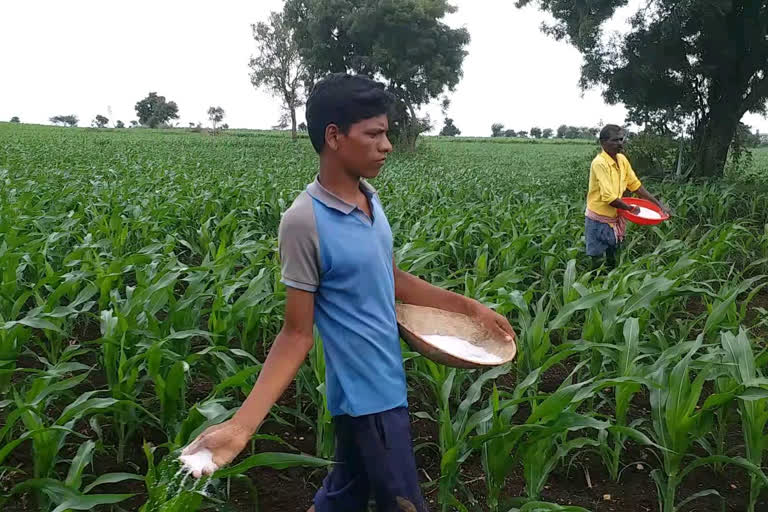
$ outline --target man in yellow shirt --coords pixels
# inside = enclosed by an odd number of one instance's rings
[[[626,223],[625,219],[617,214],[620,209],[635,213],[639,213],[639,208],[625,203],[622,199],[627,190],[649,200],[661,208],[665,213],[669,214],[668,208],[646,190],[635,174],[627,158],[623,153],[625,138],[624,130],[618,125],[607,125],[601,130],[599,139],[603,150],[592,162],[590,170],[585,227],[586,248],[587,254],[593,258],[596,267],[605,254],[609,266],[613,268],[617,262],[617,253],[624,238]]]

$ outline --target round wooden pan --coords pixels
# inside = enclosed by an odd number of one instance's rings
[[[433,308],[403,304],[396,304],[397,317],[400,335],[412,349],[433,361],[447,366],[459,368],[487,368],[501,365],[513,360],[516,354],[516,344],[501,337],[493,336],[483,327],[472,321],[469,316]],[[483,348],[501,358],[502,362],[486,363],[465,360],[448,353],[436,347],[421,337],[428,335],[439,335],[454,336],[465,339],[475,345]]]

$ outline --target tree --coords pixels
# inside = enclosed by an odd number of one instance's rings
[[[740,121],[747,112],[765,113],[768,88],[768,0],[692,0],[685,2],[674,0],[651,0],[643,3],[631,19],[631,30],[619,40],[603,37],[602,25],[628,1],[590,0],[577,4],[572,0],[518,0],[518,7],[534,2],[554,16],[555,24],[545,28],[548,33],[575,46],[584,56],[581,81],[582,88],[597,86],[603,89],[603,97],[611,104],[623,102],[629,111],[627,120],[658,133],[675,133],[685,126],[693,136],[694,158],[694,175],[710,177],[722,175],[729,150]]]
[[[298,130],[301,132],[307,132],[307,126],[305,122],[303,122],[298,125]]]
[[[147,97],[136,103],[135,108],[140,124],[152,128],[156,128],[161,125],[166,123],[172,119],[179,119],[177,103],[170,101],[166,101],[165,96],[158,96],[156,92],[150,92]]]
[[[120,129],[125,128],[123,121],[119,120],[116,123],[116,128]]]
[[[20,118],[17,116],[13,116],[10,120],[11,123],[20,123]]]
[[[56,124],[61,124],[72,127],[76,126],[79,122],[79,118],[75,115],[59,115],[51,117],[49,120],[53,123]]]
[[[378,0],[287,0],[285,6],[286,19],[294,29],[294,36],[310,76],[314,80],[330,72],[354,72],[382,79],[397,100],[391,119],[391,131],[411,147],[425,127],[424,120],[419,119],[416,112],[419,107],[437,98],[447,90],[452,92],[462,77],[462,64],[466,53],[465,48],[469,41],[469,32],[463,28],[453,29],[440,20],[457,9],[445,0],[389,0],[385,2]]]
[[[275,125],[271,126],[273,130],[285,130],[289,125],[289,112],[283,112]],[[293,138],[293,131],[292,136]]]
[[[97,115],[93,121],[92,122],[92,126],[96,128],[102,128],[106,127],[109,121],[110,120],[106,117],[102,115]]]
[[[271,12],[269,23],[260,22],[252,27],[253,35],[259,55],[250,59],[249,65],[252,71],[250,76],[252,85],[257,88],[265,86],[282,99],[284,107],[291,119],[292,139],[297,139],[297,130],[296,109],[304,103],[301,99],[303,82],[308,79],[306,69],[301,59],[292,28],[282,13]]]
[[[504,131],[504,137],[512,138],[517,136],[517,134],[514,129],[509,129]]]
[[[530,133],[531,137],[536,138],[541,138],[542,134],[542,130],[541,129],[537,127],[533,127],[532,129],[531,127]]]
[[[578,127],[574,126],[567,126],[564,136],[564,138],[569,139],[577,139],[581,137],[581,131]]]
[[[761,136],[758,129],[757,133],[753,133],[750,126],[740,122],[737,128],[734,139],[734,145],[739,145],[745,148],[753,148],[758,147],[761,143]]]
[[[542,133],[542,137],[545,139],[547,139],[551,138],[553,134],[553,130],[550,128],[545,128]]]
[[[440,133],[441,136],[451,136],[451,137],[460,135],[461,131],[454,125],[454,121],[450,118],[446,118],[444,123],[444,127],[442,129]]]
[[[138,127],[139,124],[137,120],[131,120],[130,123],[131,128],[135,128]]]
[[[518,131],[517,133],[517,137],[522,138],[527,138],[528,136],[528,132],[523,130],[524,131]]]
[[[566,125],[560,125],[557,129],[557,138],[565,138],[566,133],[568,128]]]
[[[225,116],[225,112],[223,108],[219,106],[216,107],[210,106],[207,112],[209,119],[212,124],[214,134],[217,128],[217,124],[221,122]]]
[[[491,128],[492,130],[492,137],[500,137],[503,135],[504,129],[504,125],[501,123],[494,123]]]

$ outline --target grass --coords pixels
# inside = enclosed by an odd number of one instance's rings
[[[520,333],[517,362],[489,373],[451,371],[407,352],[411,401],[420,421],[434,422],[437,435],[421,447],[440,459],[440,477],[425,486],[444,510],[578,510],[539,507],[553,474],[594,453],[612,479],[619,480],[630,449],[648,454],[662,512],[684,511],[692,500],[726,500],[745,511],[765,504],[765,403],[766,284],[768,280],[768,198],[736,182],[703,185],[646,183],[676,210],[675,220],[656,227],[631,226],[620,269],[592,271],[583,255],[583,201],[593,144],[426,138],[415,153],[396,154],[376,181],[395,235],[397,264],[437,284],[482,300],[507,316]],[[165,490],[176,469],[172,456],[202,428],[228,417],[249,390],[281,321],[284,288],[279,282],[276,236],[281,214],[315,173],[316,158],[306,138],[293,145],[284,134],[241,131],[215,137],[178,131],[69,129],[0,123],[0,472],[3,506],[25,510],[62,511],[84,503],[106,510],[153,510],[169,497]],[[282,428],[310,428],[317,436],[313,455],[328,457],[333,432],[322,404],[323,358],[315,352],[299,374],[295,396],[277,406],[269,422]],[[731,466],[748,477],[749,490],[727,496],[715,489],[680,495],[691,470],[720,471]],[[248,451],[236,474],[255,466],[322,466],[316,458]],[[768,184],[768,152],[758,149],[744,179]],[[487,487],[478,494],[462,477],[473,459],[482,463]],[[175,501],[189,511],[205,500],[200,486],[189,488]],[[226,502],[232,473],[215,479],[206,493]],[[550,389],[543,377],[558,367],[566,374]],[[644,416],[633,405],[639,396],[650,400],[651,416]],[[122,470],[102,480],[97,466],[108,462]],[[504,482],[523,474],[522,492],[514,494]],[[724,442],[742,431],[746,437],[735,447]],[[281,439],[269,438],[287,452],[296,452]]]

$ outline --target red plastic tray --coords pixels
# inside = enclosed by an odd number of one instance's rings
[[[637,224],[644,225],[655,225],[669,219],[669,216],[663,212],[657,205],[648,200],[640,198],[632,198],[626,197],[621,200],[630,205],[634,205],[644,207],[653,210],[661,215],[661,219],[648,219],[633,214],[625,210],[618,210],[618,214],[630,221]]]

